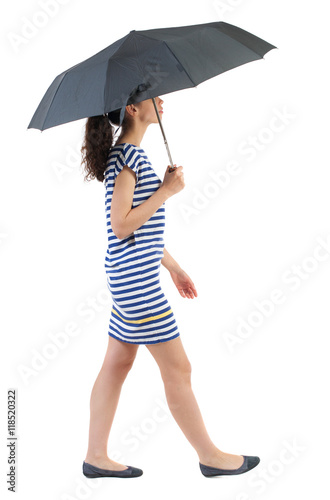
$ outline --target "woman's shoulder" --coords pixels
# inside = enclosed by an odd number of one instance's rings
[[[109,157],[118,161],[129,161],[140,162],[147,159],[146,153],[142,148],[130,143],[122,143],[116,145],[111,148],[110,152]]]
[[[135,151],[142,153],[144,153],[144,151],[141,147],[131,143],[124,142],[124,143],[115,144],[112,148],[113,149],[116,151],[123,151],[125,152],[134,150]]]

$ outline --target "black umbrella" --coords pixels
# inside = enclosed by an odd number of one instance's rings
[[[173,168],[173,163],[155,101],[154,97],[191,87],[195,87],[202,82],[236,67],[261,58],[270,50],[277,47],[240,28],[224,22],[213,22],[204,24],[139,31],[134,30],[95,55],[65,71],[57,76],[46,92],[34,114],[28,127],[42,130],[76,120],[120,110],[120,125],[124,117],[126,105],[152,98],[167,150],[170,162]]]

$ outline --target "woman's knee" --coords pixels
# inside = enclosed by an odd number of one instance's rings
[[[190,381],[190,378],[192,369],[191,364],[184,349],[180,336],[171,340],[172,341],[157,344],[147,345],[148,349],[155,359],[159,367],[164,383],[173,381],[176,383],[179,381],[185,380]]]
[[[190,383],[191,379],[192,367],[190,362],[187,357],[179,363],[173,364],[164,368],[162,374],[162,376],[164,383],[176,383],[184,381]]]
[[[108,357],[105,359],[102,367],[109,376],[113,376],[119,379],[124,379],[132,368],[134,362],[135,356],[133,357],[123,357],[118,359],[112,357]]]
[[[129,372],[133,365],[136,357],[137,351],[138,346],[126,343],[120,341],[116,341],[110,340],[108,348],[104,361],[104,367],[107,369],[120,374],[124,374]]]

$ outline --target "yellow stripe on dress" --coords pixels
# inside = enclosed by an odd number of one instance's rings
[[[112,310],[111,312],[115,314],[123,321],[127,323],[133,323],[137,324],[146,322],[164,317],[172,313],[172,311],[171,309],[168,311],[161,314],[155,316],[151,316],[151,317],[138,320],[126,320],[120,315],[112,308]]]

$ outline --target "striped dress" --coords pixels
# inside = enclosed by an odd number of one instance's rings
[[[173,312],[161,288],[159,277],[164,245],[163,235],[165,226],[165,203],[160,207],[142,226],[123,239],[118,239],[112,231],[110,215],[112,197],[115,179],[125,164],[136,173],[136,181],[132,205],[132,209],[146,200],[158,189],[162,182],[155,172],[143,149],[128,143],[123,143],[110,148],[104,176],[105,192],[105,207],[108,245],[104,262],[107,279],[107,284],[112,297],[112,306],[109,325],[108,334],[120,341],[137,344],[149,344],[169,341],[180,335]]]

